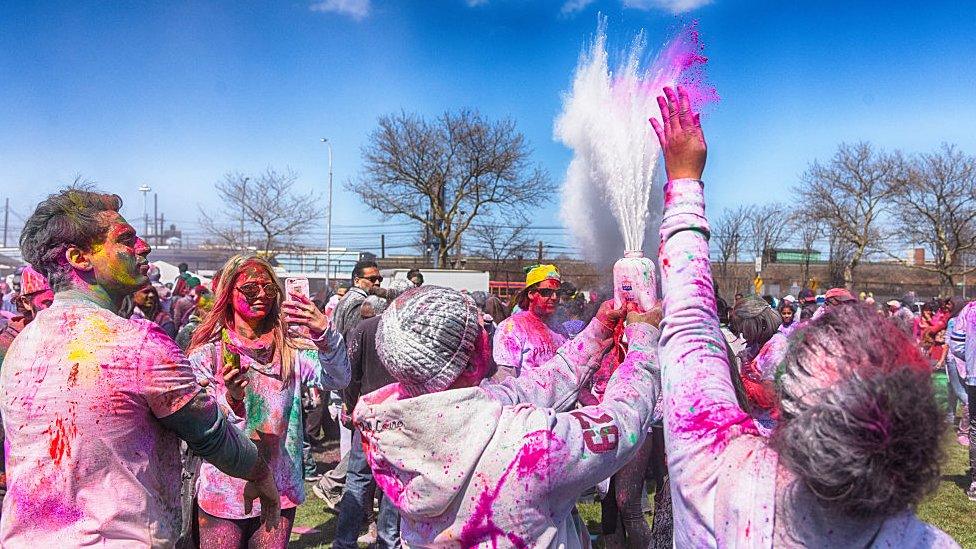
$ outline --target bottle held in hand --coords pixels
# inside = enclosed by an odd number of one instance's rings
[[[645,257],[641,251],[626,251],[624,257],[616,262],[613,268],[614,292],[614,304],[616,309],[621,309],[628,303],[633,303],[641,313],[648,312],[657,306],[659,300],[657,295],[655,265],[651,259]]]

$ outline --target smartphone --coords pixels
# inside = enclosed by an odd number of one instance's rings
[[[289,277],[285,279],[285,299],[288,301],[294,301],[291,294],[300,294],[311,300],[309,285],[309,280],[305,277]],[[307,326],[290,326],[289,330],[300,336],[307,338],[311,337],[310,332]]]
[[[285,300],[292,300],[291,296],[293,293],[302,295],[311,300],[309,285],[309,280],[305,277],[289,277],[285,279],[285,291],[286,293]]]

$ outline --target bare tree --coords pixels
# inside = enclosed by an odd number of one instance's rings
[[[789,222],[789,229],[793,234],[795,241],[799,244],[804,256],[804,262],[803,287],[809,286],[810,278],[810,267],[811,257],[814,251],[813,246],[823,234],[823,228],[819,221],[809,219],[802,216],[793,216]]]
[[[839,247],[851,250],[844,254],[843,279],[845,287],[853,289],[855,270],[865,255],[880,248],[889,233],[883,218],[899,188],[898,175],[902,165],[899,155],[875,151],[868,142],[853,145],[841,144],[833,158],[826,165],[815,161],[803,176],[801,184],[794,190],[808,207],[800,212],[809,221],[822,223],[836,237]]]
[[[906,220],[898,226],[898,234],[908,240],[919,243],[926,247],[933,257],[933,263],[912,266],[939,274],[942,295],[951,294],[957,277],[973,272],[976,267],[963,264],[962,257],[976,250],[976,158],[964,154],[950,145],[944,144],[940,150],[931,154],[924,154],[912,159],[902,174],[902,191],[894,195],[894,202]]]
[[[523,218],[517,218],[512,220],[501,220],[497,222],[479,223],[471,226],[472,244],[472,249],[475,255],[482,257],[491,261],[493,266],[493,270],[497,273],[505,263],[527,253],[532,247],[532,240],[528,232],[529,222]]]
[[[507,216],[516,216],[547,202],[555,188],[548,175],[540,166],[529,165],[531,150],[512,120],[488,121],[475,112],[466,110],[455,113],[446,113],[433,121],[408,113],[383,116],[362,152],[364,166],[358,182],[348,182],[347,189],[357,194],[364,203],[387,216],[401,216],[417,221],[430,234],[440,266],[448,265],[448,252],[455,248],[461,235],[477,220],[503,213]]]
[[[316,197],[314,193],[300,194],[293,189],[298,177],[295,172],[288,170],[282,174],[269,167],[265,172],[253,178],[234,172],[226,174],[223,179],[215,184],[215,190],[223,206],[217,217],[200,207],[200,224],[219,244],[232,249],[244,249],[252,246],[271,259],[280,251],[293,248],[298,238],[307,232],[312,221],[320,215],[319,210],[315,207]],[[249,236],[254,233],[254,240]]]
[[[827,286],[832,287],[839,287],[845,285],[845,271],[854,252],[854,246],[848,241],[840,237],[839,233],[832,227],[827,227],[828,251],[828,259]]]
[[[748,240],[756,257],[766,259],[773,250],[783,245],[788,239],[789,220],[786,208],[781,203],[772,203],[754,207],[751,209],[746,226],[748,233]]]
[[[721,215],[711,228],[711,238],[716,243],[719,256],[720,270],[723,281],[729,281],[729,264],[738,262],[740,252],[746,245],[749,221],[752,215],[753,206],[739,206],[734,209],[724,209]]]

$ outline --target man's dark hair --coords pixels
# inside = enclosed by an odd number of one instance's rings
[[[414,268],[409,270],[406,274],[406,279],[412,281],[416,278],[419,278],[421,283],[423,283],[424,279],[423,275],[419,269]]]
[[[353,269],[352,275],[352,279],[355,280],[355,278],[363,276],[365,270],[369,268],[377,268],[378,270],[378,265],[376,261],[372,259],[360,259],[355,265]]]
[[[178,270],[182,273],[188,271],[188,264],[184,262],[181,262],[178,266]]]
[[[39,204],[25,223],[20,240],[20,248],[24,259],[47,278],[52,289],[56,292],[68,288],[70,268],[64,252],[72,245],[88,251],[96,243],[104,241],[109,226],[100,219],[99,213],[107,211],[118,212],[123,204],[119,195],[96,192],[80,188],[68,188],[51,195]]]

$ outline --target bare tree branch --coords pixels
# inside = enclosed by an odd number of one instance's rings
[[[290,170],[280,173],[269,167],[265,172],[253,178],[234,172],[227,173],[222,180],[215,184],[215,189],[224,206],[216,218],[201,208],[200,224],[219,244],[233,249],[254,248],[271,258],[281,251],[294,248],[299,238],[306,233],[311,223],[319,216],[315,193],[299,194],[293,190],[299,175]]]
[[[728,280],[729,272],[729,264],[737,262],[741,253],[746,246],[749,220],[753,210],[753,206],[739,206],[733,210],[725,208],[720,217],[712,226],[711,239],[717,244],[719,255],[720,271],[723,279]]]
[[[852,290],[856,268],[864,256],[881,245],[889,235],[889,229],[884,223],[884,215],[890,210],[892,198],[899,192],[900,186],[898,177],[903,165],[900,155],[874,151],[869,143],[860,143],[853,145],[841,144],[833,158],[827,164],[813,163],[804,175],[801,183],[795,190],[802,202],[811,206],[801,209],[799,213],[806,221],[821,223],[836,242],[838,249],[844,249],[843,281],[846,287]]]
[[[906,161],[907,166],[900,174],[900,192],[894,196],[894,202],[905,219],[898,229],[898,234],[907,240],[923,245],[933,257],[932,264],[912,265],[919,269],[939,274],[943,295],[951,295],[957,277],[973,272],[976,268],[965,264],[962,258],[976,251],[976,158],[964,154],[951,145],[943,144],[940,150],[931,154],[923,154]]]
[[[358,181],[346,184],[347,189],[357,194],[365,204],[387,216],[402,216],[417,222],[426,229],[434,242],[441,266],[447,265],[449,251],[458,245],[459,239],[477,220],[502,213],[516,217],[548,201],[555,188],[547,173],[540,167],[529,164],[531,150],[511,120],[487,121],[476,112],[464,110],[456,113],[446,113],[434,121],[406,113],[383,116],[363,152],[363,170]]]

